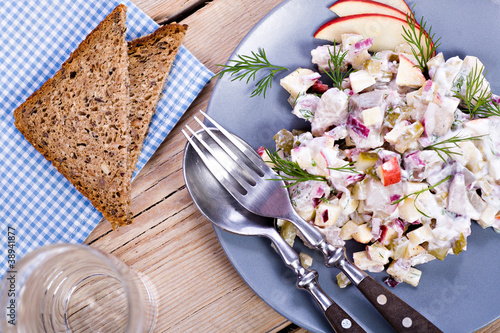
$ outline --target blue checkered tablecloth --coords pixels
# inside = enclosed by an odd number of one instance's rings
[[[130,40],[153,32],[158,26],[153,20],[128,1],[86,0],[1,0],[0,5],[0,230],[3,255],[0,259],[0,278],[7,269],[9,231],[15,234],[14,248],[17,260],[28,252],[43,245],[57,242],[82,243],[102,218],[101,214],[39,153],[28,143],[14,125],[13,111],[49,78],[53,76],[77,46],[120,2],[127,5],[127,39]],[[163,96],[159,103],[138,163],[138,170],[142,168],[213,74],[198,61],[186,48],[182,45],[171,70]]]

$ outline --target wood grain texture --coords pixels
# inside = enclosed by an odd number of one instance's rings
[[[133,0],[132,2],[158,23],[162,23],[171,20],[175,19],[177,17],[187,15],[191,12],[196,8],[204,5],[208,0]]]
[[[185,140],[179,130],[186,124],[197,127],[192,117],[200,108],[205,110],[213,87],[213,82],[205,88],[135,180],[132,186],[132,207],[135,217],[134,224],[112,231],[108,222],[102,220],[85,242],[116,255],[141,275],[150,283],[158,300],[158,318],[154,332],[277,332],[291,323],[266,305],[244,282],[227,259],[217,239],[212,226],[195,207],[185,187],[182,172],[182,158]],[[213,1],[180,23],[190,24],[184,44],[204,63],[212,70],[217,70],[215,63],[224,63],[238,43],[259,19],[281,1],[256,1],[250,5],[235,10],[233,1]],[[154,6],[161,2],[142,1]],[[151,15],[160,21],[163,14]],[[225,31],[222,35],[212,33],[214,31]],[[253,18],[242,24],[248,16]],[[217,48],[213,43],[225,46]],[[171,1],[176,6],[181,2]],[[135,3],[141,8],[140,0]],[[146,12],[151,9],[143,8]]]
[[[185,140],[179,130],[187,124],[194,128],[198,128],[192,117],[200,109],[206,109],[214,84],[210,83],[205,88],[140,173],[132,184],[132,208],[136,217],[134,224],[112,231],[108,222],[102,221],[87,239],[86,243],[112,253],[122,259],[151,284],[158,299],[158,318],[154,332],[273,332],[306,333],[304,329],[291,327],[288,321],[265,304],[244,282],[229,262],[217,240],[212,226],[194,206],[185,187],[181,167]],[[180,23],[189,24],[189,29],[183,44],[214,73],[220,69],[215,65],[225,63],[239,42],[258,21],[282,0],[217,0],[211,1],[189,0],[131,0],[139,7],[159,23],[167,21],[173,17],[186,17]],[[491,333],[500,331],[500,320],[478,332]]]

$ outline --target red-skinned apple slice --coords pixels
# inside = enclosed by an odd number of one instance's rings
[[[399,10],[393,7],[376,1],[366,0],[339,0],[332,5],[329,9],[335,13],[340,17],[362,14],[381,14],[388,15],[400,18],[406,21],[406,13]]]
[[[365,38],[373,37],[373,45],[369,50],[373,52],[378,52],[384,50],[395,50],[396,47],[406,42],[403,36],[403,27],[408,30],[412,29],[409,25],[407,21],[396,17],[382,14],[360,14],[336,18],[324,24],[315,32],[314,37],[318,39],[322,39],[334,42],[341,42],[341,34],[350,33],[360,34]],[[424,36],[428,38],[428,34],[424,31]],[[426,45],[423,46],[426,53],[427,51]]]
[[[388,5],[401,11],[405,13],[410,13],[411,11],[410,9],[404,0],[374,0],[374,1],[382,3]]]

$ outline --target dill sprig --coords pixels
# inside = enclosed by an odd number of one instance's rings
[[[457,133],[457,134],[450,138],[445,140],[434,143],[424,148],[424,150],[432,150],[436,151],[441,159],[446,163],[446,159],[445,159],[442,154],[445,154],[448,158],[452,158],[452,154],[457,155],[463,155],[459,152],[451,150],[453,147],[446,146],[449,144],[453,145],[459,149],[459,142],[478,140],[485,135],[474,136],[468,137],[462,137],[458,135],[461,133]]]
[[[272,169],[277,173],[280,178],[274,178],[269,180],[282,180],[290,183],[284,186],[289,187],[296,185],[300,182],[311,181],[320,181],[329,182],[325,176],[318,175],[314,175],[301,168],[297,162],[290,161],[282,158],[277,151],[273,151],[273,152],[266,148],[265,150],[270,159],[272,164],[273,164]]]
[[[350,162],[340,167],[326,167],[329,169],[341,172],[355,173],[358,174],[360,173],[352,166],[356,163],[354,162]]]
[[[457,80],[456,88],[452,89],[456,97],[462,100],[462,103],[465,107],[465,111],[468,112],[471,118],[477,116],[481,118],[485,118],[491,116],[500,116],[500,106],[492,97],[492,93],[486,89],[484,84],[486,72],[484,70],[484,66],[479,67],[477,63],[476,63],[475,67],[469,72],[466,78],[462,77]],[[463,95],[462,93],[464,82],[465,82],[465,91]]]
[[[500,116],[500,106],[499,102],[496,101],[491,98],[488,102],[488,103],[483,104],[482,108],[478,109],[476,112],[477,116],[481,118],[486,118],[492,116]]]
[[[334,51],[333,54],[329,47],[328,50],[330,57],[328,64],[329,70],[322,67],[321,68],[328,76],[332,81],[332,85],[340,90],[343,80],[347,78],[354,69],[350,68],[346,71],[344,69],[343,62],[345,58],[348,53],[348,51],[342,52],[340,45],[339,47],[334,46]]]
[[[440,44],[441,36],[434,42],[435,34],[432,34],[432,27],[431,25],[427,31],[427,24],[422,17],[419,23],[417,21],[412,8],[412,11],[406,15],[406,20],[409,26],[408,29],[403,26],[403,37],[410,46],[413,54],[419,64],[415,65],[425,74],[428,73],[428,69],[427,64],[428,60],[434,56],[436,50]]]
[[[414,206],[420,214],[421,214],[429,218],[431,218],[430,217],[418,208],[416,204],[419,195],[436,187],[440,185],[448,180],[453,176],[451,175],[450,175],[445,178],[439,182],[431,186],[426,188],[419,191],[414,192],[402,197],[397,200],[392,201],[390,204],[393,205],[397,204],[403,201],[411,196],[415,196],[414,201]]]
[[[269,74],[260,79],[255,85],[256,88],[252,91],[251,97],[263,94],[264,99],[268,88],[272,87],[272,81],[276,74],[277,73],[284,70],[288,70],[288,68],[274,65],[270,63],[263,48],[259,48],[257,53],[252,50],[251,55],[237,55],[237,60],[229,60],[227,65],[223,65],[217,64],[217,66],[221,66],[225,68],[213,77],[222,78],[225,74],[229,74],[232,78],[232,81],[237,80],[242,81],[245,77],[247,85],[251,80],[255,81],[257,72],[261,70],[270,70]]]

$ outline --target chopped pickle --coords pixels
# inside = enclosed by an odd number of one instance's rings
[[[406,127],[406,128],[400,136],[397,141],[395,148],[398,152],[403,153],[407,150],[411,143],[418,139],[422,135],[424,131],[424,126],[418,121]]]
[[[404,106],[400,107],[389,107],[386,112],[385,116],[385,120],[387,124],[393,127],[398,123],[402,121],[410,119],[412,110],[413,110],[413,107],[409,106]]]
[[[355,169],[358,171],[364,171],[368,169],[369,168],[373,167],[378,160],[378,153],[361,152],[355,164]]]
[[[392,78],[393,74],[389,71],[385,71],[381,69],[381,65],[382,63],[381,59],[377,59],[376,57],[372,57],[371,59],[367,60],[364,64],[365,69],[367,70],[370,75],[375,76],[376,80],[380,82],[389,82]]]
[[[284,221],[282,225],[281,224],[280,234],[283,239],[291,246],[293,246],[296,235],[297,234],[295,226],[292,223],[288,221]]]
[[[399,57],[397,53],[392,53],[389,58],[389,61],[393,62],[394,61],[399,61]]]
[[[363,172],[367,175],[373,178],[373,179],[380,180],[380,178],[377,174],[376,169],[375,167],[372,167],[367,169]]]
[[[385,121],[390,125],[393,127],[394,127],[397,121],[401,114],[401,110],[402,109],[398,108],[389,107],[386,111],[385,117]]]
[[[438,249],[433,249],[428,251],[428,253],[432,255],[438,259],[442,261],[443,260],[444,260],[447,255],[448,251],[448,248],[436,248]]]
[[[344,288],[348,286],[351,282],[350,281],[344,273],[340,272],[341,273],[338,273],[336,277],[337,279],[337,283],[340,288]]]
[[[453,247],[453,253],[456,255],[463,251],[465,248],[467,244],[466,238],[465,237],[462,233],[455,243]]]
[[[299,252],[299,258],[302,266],[306,268],[308,268],[312,265],[313,261],[313,258],[309,255],[305,253],[301,252],[300,254]]]
[[[281,129],[273,138],[276,143],[277,147],[284,151],[286,155],[291,153],[289,152],[293,149],[294,145],[294,135],[289,131],[285,129]]]
[[[380,66],[381,64],[380,60],[371,58],[373,59],[371,59],[367,60],[364,65],[365,69],[371,74],[373,75],[379,73],[381,70]]]

